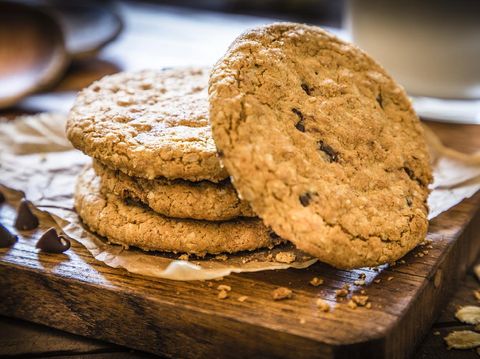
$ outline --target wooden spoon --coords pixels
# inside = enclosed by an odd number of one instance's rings
[[[69,62],[69,58],[65,49],[64,40],[61,27],[51,16],[38,8],[18,3],[0,2],[0,108],[11,106],[25,96],[48,86],[60,78]]]

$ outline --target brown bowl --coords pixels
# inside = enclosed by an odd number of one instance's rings
[[[0,2],[0,108],[11,106],[25,96],[49,86],[60,78],[70,61],[66,49],[62,29],[55,19],[43,10],[20,3]]]

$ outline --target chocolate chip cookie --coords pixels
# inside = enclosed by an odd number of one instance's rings
[[[228,177],[226,171],[222,169],[216,155],[215,145],[212,138],[208,116],[207,92],[208,68],[183,68],[157,71],[126,72],[104,77],[80,92],[70,113],[67,125],[67,136],[75,147],[112,168],[118,169],[129,175],[151,179],[162,177],[173,179],[179,178],[194,181],[207,180],[218,182]]]
[[[207,181],[193,182],[182,180],[170,180],[163,178],[151,180],[127,176],[120,171],[111,170],[95,160],[93,166],[95,171],[101,180],[101,189],[103,193],[112,193],[123,199],[132,199],[144,203],[156,212],[169,217],[219,221],[229,220],[238,217],[256,217],[248,202],[239,199],[235,190],[228,179],[218,184]]]
[[[79,177],[75,192],[75,207],[80,217],[89,229],[107,238],[110,242],[127,246],[134,246],[146,250],[153,250],[173,252],[183,252],[201,256],[206,254],[229,253],[274,246],[282,240],[266,228],[259,219],[240,219],[223,222],[213,222],[170,218],[165,217],[135,203],[127,202],[112,194],[101,194],[100,189],[100,179],[91,167],[84,170]]]
[[[233,184],[243,198],[249,201],[254,211],[280,236],[291,241],[299,248],[336,267],[347,268],[378,265],[400,258],[425,238],[428,226],[426,201],[432,176],[423,131],[405,91],[373,60],[361,50],[316,27],[290,23],[278,23],[251,30],[238,37],[212,70],[209,86],[210,114],[213,136],[223,163],[233,179]]]

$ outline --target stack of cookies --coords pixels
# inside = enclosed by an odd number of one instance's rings
[[[265,227],[245,201],[240,200],[225,171],[219,163],[208,120],[208,100],[207,90],[209,71],[204,68],[182,68],[117,74],[103,78],[80,92],[70,113],[67,128],[67,136],[74,146],[94,159],[79,177],[75,193],[75,206],[85,225],[91,230],[107,238],[109,242],[143,249],[193,254],[200,256],[207,254],[230,253],[274,246],[280,239]]]
[[[405,92],[377,63],[361,50],[316,27],[290,23],[279,23],[252,29],[237,38],[209,74],[207,69],[173,70],[114,75],[103,79],[81,92],[70,115],[67,132],[72,144],[94,158],[94,164],[81,175],[76,192],[76,208],[88,227],[113,242],[147,249],[202,254],[251,250],[276,244],[280,237],[290,241],[298,248],[336,267],[349,268],[378,265],[399,259],[424,239],[428,228],[428,186],[432,179],[427,148],[422,127]]]

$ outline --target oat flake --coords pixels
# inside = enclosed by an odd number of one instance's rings
[[[480,324],[480,307],[478,306],[465,306],[461,308],[455,313],[456,318],[462,322],[469,324]]]

